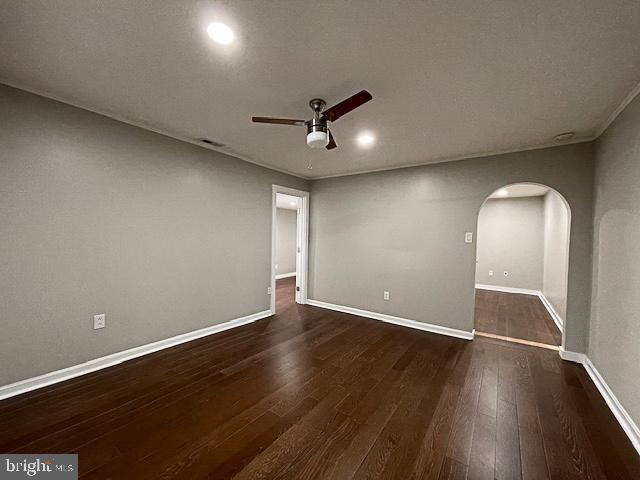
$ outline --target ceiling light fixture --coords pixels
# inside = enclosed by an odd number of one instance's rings
[[[507,189],[503,188],[496,192],[497,195],[501,197],[505,197],[508,196],[509,193]]]
[[[308,128],[307,139],[307,145],[311,148],[324,148],[328,146],[329,142],[329,136],[328,131],[325,126],[324,129],[310,125]],[[318,128],[317,131],[313,129]]]
[[[375,142],[375,137],[372,133],[368,132],[363,132],[358,135],[357,139],[356,139],[359,146],[364,148],[368,148],[372,146]]]
[[[207,32],[210,38],[216,42],[223,45],[227,45],[231,43],[234,39],[234,34],[232,30],[226,25],[218,22],[214,22],[209,24],[207,28]]]

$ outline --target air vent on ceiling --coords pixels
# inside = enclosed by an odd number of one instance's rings
[[[554,137],[555,140],[558,141],[566,141],[571,139],[575,136],[575,132],[564,132],[566,133],[562,133]]]
[[[200,138],[199,141],[206,144],[211,145],[215,147],[224,147],[225,145],[225,144],[218,142],[205,138]]]

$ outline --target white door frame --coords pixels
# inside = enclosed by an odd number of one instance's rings
[[[309,220],[309,192],[273,184],[272,187],[272,221],[271,244],[271,291],[270,306],[271,314],[276,314],[276,273],[275,269],[276,253],[276,194],[280,193],[298,197],[300,198],[297,214],[297,247],[299,250],[296,255],[296,302],[302,304],[307,304],[308,258]]]

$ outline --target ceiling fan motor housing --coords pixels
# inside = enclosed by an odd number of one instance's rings
[[[315,119],[313,119],[307,123],[307,145],[312,148],[325,148],[329,142],[329,138],[327,124],[326,119],[322,119],[318,124]]]
[[[313,118],[307,122],[307,145],[312,148],[324,148],[329,144],[329,139],[327,123],[327,119],[322,115],[321,111],[327,103],[323,100],[319,99],[314,99],[310,101],[310,105],[314,112]]]

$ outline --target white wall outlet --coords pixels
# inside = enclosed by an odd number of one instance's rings
[[[101,314],[94,315],[94,329],[100,329],[105,328],[106,324],[106,314],[103,313]]]
[[[489,270],[489,276],[493,276],[494,275],[494,271],[493,270]]]
[[[504,271],[503,274],[505,277],[509,276],[509,272],[508,271]]]
[[[466,232],[465,235],[465,243],[469,243],[469,244],[473,242],[473,232]]]
[[[267,288],[267,294],[270,295],[272,294],[272,287],[270,286],[268,287]]]
[[[390,299],[390,295],[389,291],[383,291],[383,298],[385,301],[389,301]]]

